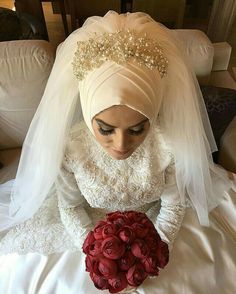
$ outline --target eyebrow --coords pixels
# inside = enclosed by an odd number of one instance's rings
[[[107,123],[100,119],[96,118],[95,119],[97,123],[101,123],[108,127],[113,128],[118,128],[115,126],[113,126]],[[138,126],[144,123],[150,119],[147,118],[138,123],[132,126],[128,127],[129,128],[133,128]]]

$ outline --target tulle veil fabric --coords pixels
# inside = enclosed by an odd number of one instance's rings
[[[77,42],[81,40],[87,40],[93,32],[114,32],[127,29],[134,30],[141,35],[145,32],[151,38],[155,38],[162,45],[163,51],[169,62],[167,76],[161,80],[164,86],[161,108],[159,114],[159,120],[162,128],[171,145],[175,159],[177,184],[183,204],[188,196],[198,215],[199,220],[202,225],[208,225],[208,211],[216,206],[226,190],[229,190],[232,184],[228,179],[224,170],[214,165],[211,156],[211,152],[217,150],[198,83],[188,64],[186,57],[182,56],[180,46],[168,29],[151,19],[146,13],[131,13],[120,15],[110,10],[104,17],[90,17],[81,28],[73,32],[58,48],[55,62],[40,104],[33,119],[23,145],[22,153],[17,173],[15,180],[3,184],[0,188],[0,230],[2,231],[30,218],[35,214],[47,196],[55,181],[62,161],[68,133],[73,123],[83,120],[80,103],[79,83],[73,73],[72,62],[77,46]],[[214,181],[220,182],[215,190]]]

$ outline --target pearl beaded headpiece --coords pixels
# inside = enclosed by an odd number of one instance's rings
[[[135,31],[126,30],[128,31],[118,31],[114,33],[110,33],[106,32],[101,34],[93,33],[92,37],[85,41],[79,41],[77,44],[77,49],[72,64],[74,73],[78,80],[83,80],[89,71],[99,67],[106,61],[112,61],[118,64],[123,64],[132,59],[142,66],[145,66],[151,69],[157,69],[159,72],[161,77],[164,77],[167,73],[168,60],[166,58],[163,54],[161,46],[154,40],[148,38],[146,34],[142,37],[138,37]]]

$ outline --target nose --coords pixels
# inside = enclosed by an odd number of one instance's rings
[[[113,139],[114,148],[116,151],[123,152],[128,150],[129,143],[129,139],[127,135],[126,135],[124,131],[117,131],[115,137]]]

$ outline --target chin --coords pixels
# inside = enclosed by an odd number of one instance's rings
[[[128,158],[132,155],[133,151],[133,150],[125,154],[116,154],[112,152],[107,151],[109,152],[108,153],[113,159],[118,160],[124,160]]]
[[[118,160],[124,160],[130,157],[130,155],[126,156],[118,156],[120,157],[116,156],[112,156],[113,159]]]

